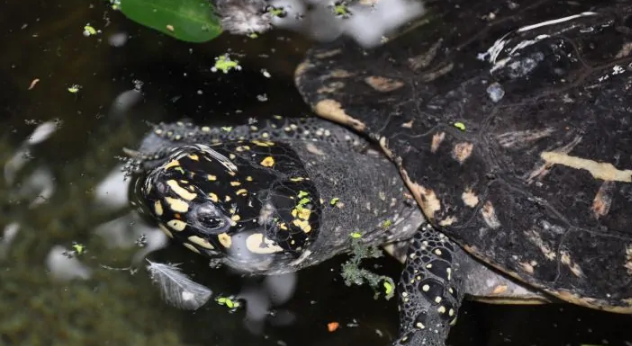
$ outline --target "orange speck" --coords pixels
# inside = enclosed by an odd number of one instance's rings
[[[340,326],[338,322],[331,322],[327,324],[327,328],[329,332],[333,332],[337,330],[339,327]]]
[[[37,78],[35,79],[31,82],[29,87],[28,90],[32,90],[40,80],[40,79]]]

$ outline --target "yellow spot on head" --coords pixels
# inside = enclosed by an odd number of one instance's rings
[[[176,231],[183,231],[186,227],[186,223],[180,220],[173,219],[173,220],[168,221],[167,224],[170,228]]]
[[[274,158],[272,156],[268,156],[261,161],[261,165],[265,167],[270,167],[274,166],[275,162]]]
[[[231,216],[231,220],[235,221],[239,221],[241,219],[240,216],[241,215],[235,214]]]
[[[294,219],[291,223],[298,227],[305,233],[309,233],[311,230],[311,226],[308,221],[304,220]]]
[[[238,181],[231,181],[230,184],[232,186],[238,186],[242,184]]]
[[[154,212],[159,216],[161,216],[163,213],[163,209],[161,204],[159,200],[156,200],[154,203]]]
[[[249,182],[253,181],[253,178],[251,176],[247,176],[246,179],[246,181],[250,181]]]
[[[193,236],[188,237],[188,239],[190,242],[195,244],[199,246],[207,249],[211,249],[211,250],[215,249],[213,245],[205,239],[195,235]]]
[[[218,196],[214,193],[212,192],[208,194],[210,195],[209,196],[212,202],[216,202],[216,204],[219,200]]]
[[[232,240],[230,236],[226,233],[222,233],[218,235],[218,239],[221,245],[228,249],[229,248],[230,248],[232,244]]]
[[[304,220],[308,220],[311,214],[311,210],[307,208],[301,207],[297,207],[293,209],[291,213],[293,217],[297,217],[300,219]]]
[[[164,170],[166,170],[173,167],[179,167],[180,165],[180,164],[178,160],[171,160],[168,164],[164,166]]]
[[[282,248],[276,244],[271,240],[266,238],[260,233],[254,233],[247,238],[246,243],[247,248],[250,252],[258,254],[269,254],[273,253],[282,252],[284,248]]]
[[[241,196],[246,196],[247,194],[247,190],[245,189],[241,189],[237,191],[236,190],[236,195]]]
[[[168,182],[167,180],[167,185],[171,187],[172,191],[182,198],[189,201],[194,199],[198,196],[196,195],[198,194],[190,192],[180,186],[176,180],[169,180]]]
[[[218,178],[214,175],[209,174],[208,176],[208,180],[211,181],[216,181],[217,179]]]
[[[171,210],[181,213],[185,213],[187,212],[189,208],[189,204],[186,202],[180,199],[168,197],[165,197],[165,200],[169,206]]]
[[[194,154],[191,154],[187,156],[192,160],[197,161],[199,161],[199,159],[198,155]]]

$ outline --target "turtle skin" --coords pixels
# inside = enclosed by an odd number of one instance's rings
[[[319,115],[362,132],[379,144],[396,165],[430,223],[475,257],[526,284],[577,305],[620,313],[632,313],[632,109],[628,100],[632,82],[632,4],[627,1],[507,1],[428,1],[423,19],[372,50],[343,39],[312,49],[296,72],[296,83],[302,95]],[[423,343],[418,335],[414,345]]]

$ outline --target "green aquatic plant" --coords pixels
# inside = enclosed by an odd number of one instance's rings
[[[127,17],[135,22],[163,33],[176,39],[188,42],[197,43],[207,42],[220,35],[223,31],[220,21],[212,4],[206,0],[109,0],[113,9],[119,10]]]

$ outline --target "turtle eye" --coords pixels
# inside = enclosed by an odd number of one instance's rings
[[[216,206],[212,203],[205,203],[192,210],[189,222],[194,224],[199,231],[206,234],[220,234],[226,232],[229,225],[229,221],[226,215]]]
[[[220,228],[224,226],[224,220],[216,217],[216,216],[208,214],[201,214],[203,215],[198,215],[198,221],[203,227],[211,229]]]

